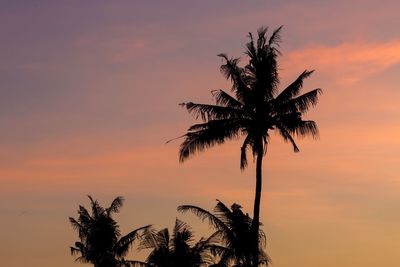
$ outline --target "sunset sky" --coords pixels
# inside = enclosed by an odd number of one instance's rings
[[[261,218],[268,240],[267,250],[275,267],[398,267],[400,263],[400,24],[400,2],[396,0],[375,1],[369,0],[304,1],[266,0],[243,1],[235,0],[203,1],[133,1],[0,0],[0,262],[3,267],[69,267],[90,266],[75,262],[68,249],[78,238],[68,221],[68,216],[75,216],[79,203],[88,206],[88,193],[106,206],[116,196],[125,196],[126,202],[116,217],[124,232],[151,223],[157,228],[172,227],[176,217],[190,223],[198,238],[208,233],[208,227],[192,216],[178,213],[175,208],[181,204],[194,204],[211,210],[218,199],[227,204],[240,203],[246,212],[252,213],[255,178],[254,162],[243,172],[239,170],[240,139],[198,154],[182,165],[178,161],[179,139],[166,145],[167,140],[182,135],[196,120],[177,104],[186,101],[212,103],[211,90],[231,87],[218,70],[222,62],[216,55],[223,52],[232,57],[243,57],[247,33],[265,25],[272,30],[283,24],[280,62],[281,88],[290,83],[305,69],[316,69],[305,83],[304,90],[323,88],[319,103],[305,117],[317,121],[320,131],[320,140],[298,139],[301,152],[297,154],[274,133],[264,163],[264,183]],[[130,258],[142,258],[146,253],[133,252]]]

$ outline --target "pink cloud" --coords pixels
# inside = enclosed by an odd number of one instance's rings
[[[373,74],[384,71],[394,65],[400,63],[400,40],[394,40],[386,43],[372,43],[358,42],[346,43],[335,46],[329,46],[317,45],[308,47],[304,49],[290,52],[282,60],[286,70],[290,72],[302,70],[303,68],[316,69],[320,72],[333,76],[337,79],[339,83],[347,85],[357,82]]]

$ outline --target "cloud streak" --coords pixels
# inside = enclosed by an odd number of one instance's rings
[[[290,66],[289,71],[295,69],[300,69],[305,66],[311,66],[319,71],[331,76],[335,77],[340,84],[345,85],[351,85],[372,75],[386,70],[396,64],[400,63],[400,40],[394,40],[389,42],[379,43],[357,42],[345,43],[335,46],[329,46],[317,45],[308,47],[301,50],[290,52],[283,60],[285,66]]]

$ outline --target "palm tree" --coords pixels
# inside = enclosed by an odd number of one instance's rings
[[[238,66],[239,58],[229,59],[226,54],[218,55],[226,61],[221,67],[222,74],[233,83],[232,88],[233,96],[222,90],[212,91],[216,104],[201,104],[190,102],[181,104],[197,118],[201,118],[203,122],[191,126],[185,135],[179,151],[180,161],[184,161],[197,152],[243,135],[244,139],[240,155],[240,167],[242,171],[247,165],[247,151],[249,148],[256,159],[256,184],[253,217],[253,228],[254,240],[252,245],[256,260],[258,257],[258,240],[260,207],[262,184],[262,160],[266,153],[271,130],[275,130],[281,135],[284,141],[291,143],[295,152],[300,151],[294,140],[295,136],[311,136],[315,138],[319,135],[316,123],[310,120],[303,120],[302,115],[306,113],[310,107],[316,105],[321,89],[315,89],[299,96],[304,80],[311,75],[313,71],[305,71],[299,75],[297,79],[279,93],[278,89],[279,81],[277,58],[280,53],[278,49],[280,40],[280,32],[282,27],[278,27],[267,39],[267,28],[259,28],[258,37],[256,41],[249,32],[249,41],[246,45],[246,53],[250,62],[244,67]],[[257,259],[253,265],[257,266]]]
[[[136,265],[140,266],[146,265],[138,261],[125,260],[124,258],[128,253],[133,241],[141,236],[143,232],[149,229],[150,225],[142,227],[132,231],[125,236],[121,236],[118,224],[112,217],[113,213],[118,213],[123,203],[123,197],[116,197],[108,208],[103,208],[98,201],[89,196],[91,204],[91,214],[84,206],[79,206],[77,220],[69,216],[69,220],[73,228],[78,232],[80,241],[75,242],[75,246],[71,247],[71,255],[81,255],[75,260],[87,263],[92,263],[96,267],[115,267]]]
[[[148,266],[155,267],[198,267],[206,265],[209,261],[209,257],[207,249],[208,247],[205,239],[202,239],[193,245],[194,237],[193,233],[188,225],[176,218],[176,220],[171,238],[167,228],[161,230],[157,232],[148,233],[141,244],[141,249],[152,249],[147,259]]]
[[[230,209],[223,203],[217,199],[217,204],[214,209],[213,213],[199,207],[191,205],[180,205],[177,210],[184,213],[189,211],[193,213],[203,221],[207,220],[216,231],[209,239],[208,242],[210,249],[219,253],[220,255],[220,260],[217,266],[223,266],[250,267],[253,263],[253,254],[252,247],[249,246],[254,235],[252,235],[252,220],[248,214],[244,214],[241,206],[235,203],[232,205]],[[263,247],[265,247],[266,239],[264,232],[260,228],[259,232],[258,249],[260,257],[259,263],[267,265],[269,261],[268,255],[264,252]]]

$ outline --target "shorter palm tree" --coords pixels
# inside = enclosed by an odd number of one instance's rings
[[[193,213],[203,221],[208,221],[212,227],[217,231],[212,234],[208,240],[208,246],[214,253],[218,254],[220,258],[219,262],[215,266],[249,267],[254,265],[254,253],[251,245],[254,237],[252,224],[253,222],[249,215],[242,212],[241,206],[235,203],[232,205],[230,209],[223,203],[217,199],[217,204],[214,209],[213,213],[199,207],[191,205],[183,205],[178,207],[178,211],[185,213],[189,211]],[[268,265],[269,259],[267,255],[263,249],[266,244],[266,238],[265,233],[261,230],[259,230],[259,259],[258,265]]]
[[[123,197],[116,197],[108,208],[104,208],[95,200],[90,196],[89,197],[91,204],[91,214],[84,206],[79,206],[77,220],[69,216],[69,220],[73,228],[78,232],[80,241],[75,242],[75,246],[71,247],[71,255],[81,255],[75,260],[86,263],[91,263],[96,267],[106,267],[139,266],[146,265],[138,261],[124,260],[127,254],[134,241],[143,235],[145,231],[149,230],[150,225],[138,228],[132,231],[125,236],[121,236],[118,224],[112,217],[113,213],[118,213],[123,203]]]
[[[206,239],[202,239],[194,244],[194,236],[192,231],[188,225],[184,222],[177,219],[176,220],[173,232],[171,237],[168,230],[169,229],[165,228],[157,232],[148,233],[141,244],[141,249],[152,249],[146,261],[150,267],[193,267],[208,266],[210,262],[209,252]]]

